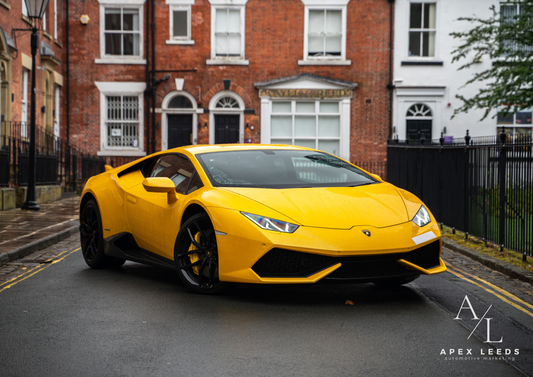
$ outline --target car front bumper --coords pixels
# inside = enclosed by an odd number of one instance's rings
[[[346,282],[362,282],[401,278],[412,278],[422,274],[430,275],[446,271],[446,266],[440,257],[442,244],[441,235],[435,220],[421,228],[411,222],[380,228],[369,226],[355,226],[350,229],[331,229],[300,226],[293,234],[263,230],[246,218],[238,211],[220,208],[210,208],[209,212],[217,234],[217,242],[219,254],[219,278],[223,281],[245,283],[280,284],[313,283],[323,280]]]

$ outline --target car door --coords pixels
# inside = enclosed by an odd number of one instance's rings
[[[169,204],[167,194],[158,192],[148,192],[141,183],[128,192],[126,199],[127,216],[133,234],[138,246],[168,259],[173,259],[173,251],[175,239],[179,230],[181,216],[186,204],[186,196],[199,188],[203,185],[190,160],[183,155],[172,153],[161,156],[155,164],[149,176],[154,177],[165,177],[170,179],[174,182],[178,200]]]

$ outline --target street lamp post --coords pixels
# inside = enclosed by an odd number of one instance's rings
[[[35,199],[35,139],[36,117],[36,69],[35,58],[38,46],[38,35],[37,20],[42,19],[49,0],[24,0],[27,8],[28,16],[33,22],[31,37],[32,72],[31,89],[31,99],[30,132],[30,137],[28,169],[28,178],[26,200],[21,209],[32,210],[39,210],[40,208]]]

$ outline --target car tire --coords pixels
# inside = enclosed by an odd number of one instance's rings
[[[175,246],[174,258],[177,271],[184,284],[195,292],[203,294],[217,294],[223,291],[227,287],[227,283],[220,282],[218,272],[218,252],[215,231],[208,215],[204,213],[200,213],[193,216],[186,221],[181,228],[178,234]]]
[[[115,268],[122,266],[125,262],[125,260],[118,258],[106,256],[104,252],[104,243],[102,229],[102,224],[100,212],[96,200],[90,199],[83,208],[80,215],[80,237],[83,257],[88,266],[95,269],[108,267]]]

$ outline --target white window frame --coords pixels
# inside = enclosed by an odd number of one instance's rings
[[[54,91],[54,98],[55,102],[54,107],[55,107],[54,116],[54,135],[57,137],[61,136],[60,135],[60,87],[56,84]]]
[[[98,0],[100,7],[100,59],[95,60],[95,64],[146,64],[146,59],[143,58],[144,54],[144,4],[145,0]],[[139,55],[137,56],[105,55],[105,12],[106,8],[135,8],[139,9]]]
[[[195,43],[192,37],[192,29],[191,25],[192,17],[192,5],[194,5],[194,0],[166,0],[166,4],[169,5],[169,38],[166,42],[166,44],[193,45]],[[183,11],[187,12],[187,36],[183,37],[177,37],[173,35],[173,15],[174,11]]]
[[[100,150],[96,154],[100,156],[145,156],[144,145],[144,114],[143,110],[144,98],[144,91],[146,87],[146,83],[130,82],[94,82],[100,92]],[[107,129],[106,125],[107,117],[107,96],[138,96],[139,113],[138,114],[139,121],[138,138],[138,147],[111,147],[107,146]]]
[[[22,90],[21,113],[21,137],[25,138],[28,137],[28,92],[29,72],[31,71],[23,67],[22,70]]]
[[[278,116],[291,117],[292,128],[291,132],[291,136],[279,137],[272,137],[272,133],[269,136],[272,144],[279,144],[278,140],[286,139],[291,140],[291,145],[297,145],[296,140],[302,140],[315,143],[315,145],[309,147],[316,149],[322,149],[319,145],[320,141],[337,141],[339,144],[339,148],[334,154],[340,157],[342,146],[341,135],[342,121],[342,116],[341,112],[342,106],[341,100],[337,99],[329,100],[330,99],[310,98],[312,99],[303,98],[293,99],[278,99],[270,101],[270,119],[271,131],[272,129],[272,116]],[[319,117],[329,118],[327,117],[338,118],[339,122],[339,136],[319,136]],[[315,135],[311,137],[309,136],[296,136],[296,118],[300,116],[311,118],[315,118]],[[338,111],[335,113],[328,113],[320,112],[320,105],[323,103],[334,103],[338,105]],[[274,103],[290,103],[290,112],[280,113],[274,113],[273,109]],[[297,103],[302,103],[313,104],[314,110],[308,113],[299,113],[297,110]]]
[[[339,102],[340,126],[340,136],[339,157],[349,161],[351,157],[350,144],[351,122],[351,107],[352,97],[326,98],[310,98],[288,97],[280,97],[272,98],[264,96],[260,92],[261,106],[261,144],[272,144],[271,133],[272,102],[277,101],[299,101],[303,102],[308,101]],[[258,89],[340,89],[350,89],[353,91],[357,85],[351,86],[340,86],[326,82],[315,80],[302,79],[271,85],[273,86],[262,86]]]
[[[22,15],[26,17],[28,17],[28,12],[25,0],[22,0]]]
[[[211,58],[206,61],[206,65],[249,65],[249,61],[245,59],[245,6],[248,0],[209,0],[211,7]],[[232,9],[240,11],[240,24],[241,46],[240,56],[221,57],[216,55],[216,38],[215,34],[216,28],[216,13],[218,9]]]
[[[351,60],[346,59],[347,22],[347,6],[350,0],[301,0],[305,6],[304,39],[304,44],[303,59],[298,61],[298,65],[351,65]],[[340,56],[309,56],[309,16],[310,10],[341,11],[342,26],[341,51]]]
[[[525,108],[519,110],[511,105],[510,111],[516,111],[515,113],[507,115],[513,117],[512,123],[500,123],[500,121],[497,114],[496,119],[496,126],[499,128],[505,127],[506,128],[533,128],[533,123],[521,123],[517,121],[517,113],[528,113],[533,114],[533,107]],[[504,110],[505,110],[506,106],[500,105],[498,108],[498,114]]]
[[[439,57],[439,20],[440,8],[439,4],[440,0],[411,0],[407,3],[406,14],[406,36],[405,55],[409,61],[440,61],[438,57]],[[434,41],[434,56],[409,56],[409,42],[410,40],[409,36],[412,29],[410,28],[411,6],[412,3],[429,4],[435,4],[435,29],[421,29],[419,30],[428,31],[433,30],[435,34]]]

